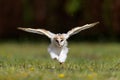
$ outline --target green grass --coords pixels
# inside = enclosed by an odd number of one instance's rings
[[[69,46],[69,52],[68,57],[64,65],[59,65],[59,63],[55,61],[52,60],[47,52],[47,48],[48,44],[42,43],[12,43],[8,42],[10,43],[0,43],[0,80],[120,80],[120,44],[118,43],[70,43]]]

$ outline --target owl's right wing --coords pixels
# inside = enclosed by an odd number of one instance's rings
[[[43,29],[37,29],[27,28],[23,28],[19,27],[18,29],[28,32],[35,33],[39,34],[44,35],[51,39],[52,38],[53,38],[55,34],[47,30]]]
[[[100,22],[93,22],[95,23],[88,24],[78,27],[76,27],[68,31],[66,35],[66,39],[67,39],[71,36],[80,32],[81,31],[92,27],[99,23]]]

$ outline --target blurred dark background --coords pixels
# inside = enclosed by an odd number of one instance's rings
[[[55,33],[63,32],[67,32],[70,29],[77,26],[81,26],[85,24],[94,22],[99,21],[100,23],[99,25],[95,26],[95,27],[81,32],[80,34],[73,36],[72,40],[76,40],[80,41],[84,40],[97,41],[119,41],[120,39],[120,0],[0,0],[0,40],[12,40],[38,40],[38,41],[42,39],[43,40],[47,38],[39,35],[28,33],[21,31],[17,30],[17,27],[23,27],[40,28],[44,28],[51,31]]]

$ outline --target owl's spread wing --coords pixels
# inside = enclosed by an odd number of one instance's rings
[[[76,27],[67,32],[67,37],[65,38],[68,38],[73,35],[79,33],[81,31],[92,27],[99,23],[100,22],[93,22],[95,23],[87,24],[85,25],[80,27]]]
[[[47,30],[43,29],[37,29],[27,28],[23,28],[19,27],[18,29],[28,32],[35,33],[43,35],[45,35],[49,38],[53,38],[53,37],[55,34]]]

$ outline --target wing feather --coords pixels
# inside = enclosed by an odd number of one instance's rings
[[[67,38],[68,38],[73,35],[79,33],[81,31],[92,27],[99,23],[100,22],[94,22],[96,23],[87,24],[83,26],[79,27],[76,27],[67,32]]]
[[[23,28],[19,27],[18,29],[28,32],[35,33],[43,35],[45,35],[49,38],[53,38],[53,37],[55,34],[47,30],[43,29],[37,29],[27,28]]]

